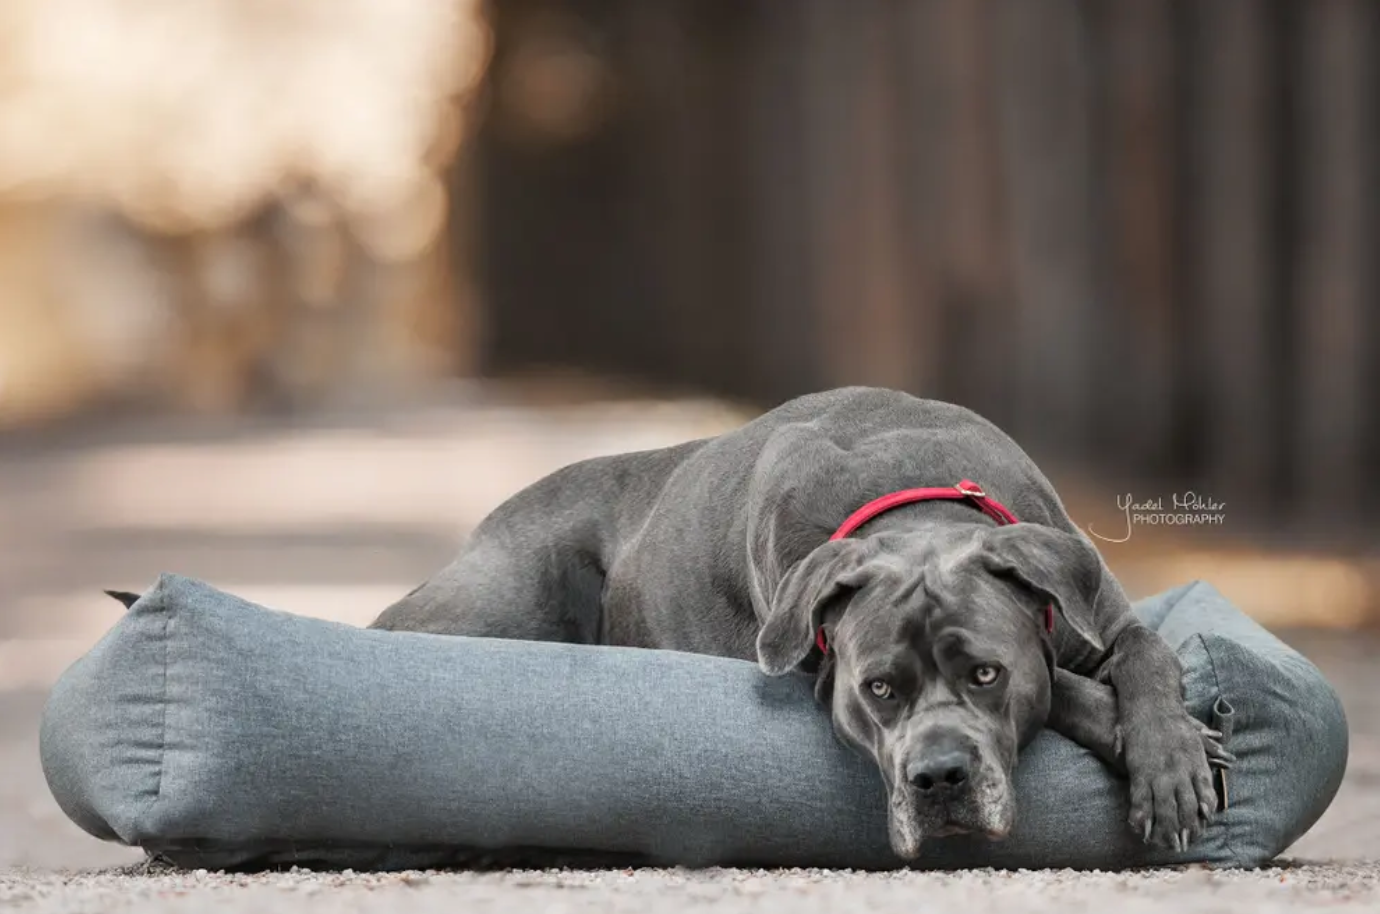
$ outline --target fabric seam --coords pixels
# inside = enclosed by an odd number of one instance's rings
[[[1188,595],[1196,591],[1203,586],[1203,581],[1196,580],[1191,583],[1182,589],[1178,596],[1171,602],[1161,618],[1161,625]]]
[[[1216,664],[1216,658],[1203,633],[1199,632],[1195,636],[1199,641],[1208,660],[1210,670],[1215,688],[1216,698],[1214,703],[1222,698],[1223,685]],[[1234,847],[1230,805],[1222,810],[1222,814],[1227,817],[1223,823],[1223,846],[1229,856],[1237,866],[1241,865],[1240,857]],[[1229,796],[1229,786],[1223,796]],[[1224,785],[1226,780],[1224,776]]]
[[[139,824],[142,831],[152,835],[149,819],[162,796],[162,789],[166,765],[170,651],[170,630],[171,615],[160,586],[159,604],[163,617],[161,638],[163,643],[162,696],[160,705],[161,715],[159,737],[157,776],[154,795],[145,807]]]

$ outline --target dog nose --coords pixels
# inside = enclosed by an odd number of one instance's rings
[[[907,773],[910,783],[919,790],[926,793],[941,791],[954,791],[964,786],[969,779],[971,762],[970,752],[955,748],[927,754],[909,764]]]

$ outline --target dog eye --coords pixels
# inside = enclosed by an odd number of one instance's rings
[[[894,697],[894,693],[892,687],[885,680],[879,679],[873,679],[867,683],[868,690],[877,698],[883,700],[888,700]]]
[[[990,664],[983,664],[974,668],[971,674],[972,681],[975,685],[984,687],[989,686],[996,682],[1000,675],[1001,671],[1000,667]]]

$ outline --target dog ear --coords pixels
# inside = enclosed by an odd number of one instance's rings
[[[827,542],[814,550],[789,569],[775,589],[769,611],[756,642],[759,666],[769,675],[780,676],[797,667],[809,654],[825,609],[833,601],[844,598],[861,587],[867,577],[863,566],[868,550],[861,540],[843,539]]]
[[[1011,578],[1057,606],[1061,618],[1099,652],[1105,648],[1096,623],[1096,609],[1105,573],[1100,556],[1092,545],[1082,537],[1033,523],[1020,523],[992,529],[986,536],[981,555],[983,563],[993,574]]]

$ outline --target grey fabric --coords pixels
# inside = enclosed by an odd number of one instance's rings
[[[549,848],[622,854],[659,862],[880,868],[897,866],[887,841],[883,786],[874,768],[838,743],[804,676],[769,678],[748,662],[671,652],[365,630],[264,609],[193,580],[167,574],[55,686],[44,715],[41,746],[47,782],[65,813],[94,836],[140,846],[181,866],[250,867],[283,864],[392,868],[466,863],[488,848]],[[1192,713],[1231,728],[1227,746],[1239,759],[1228,778],[1229,807],[1184,855],[1145,846],[1128,830],[1125,785],[1082,748],[1047,730],[1023,754],[1016,777],[1018,812],[1015,833],[1003,843],[958,837],[929,842],[919,865],[1112,868],[1195,861],[1251,867],[1273,858],[1315,822],[1336,792],[1345,766],[1348,733],[1338,699],[1315,667],[1243,615],[1207,584],[1195,583],[1141,602],[1136,609],[1179,651]]]

